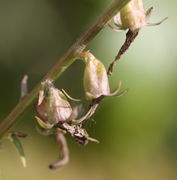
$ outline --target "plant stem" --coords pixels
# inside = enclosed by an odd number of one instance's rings
[[[20,101],[6,118],[1,122],[0,127],[0,137],[2,137],[4,133],[6,133],[11,126],[13,125],[16,120],[23,112],[35,99],[39,91],[41,82],[47,79],[54,81],[74,62],[77,58],[77,54],[85,49],[88,43],[103,29],[106,24],[116,13],[120,11],[120,9],[130,1],[131,0],[115,0],[103,13],[96,21],[93,25],[90,26],[78,39],[64,55],[51,69],[42,80],[39,84],[37,84],[35,88],[21,100]]]

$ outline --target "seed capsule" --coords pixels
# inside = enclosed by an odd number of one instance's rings
[[[145,25],[146,23],[146,18],[144,9],[143,5],[142,0],[131,0],[125,7],[121,9],[120,13],[121,25],[122,29],[130,29],[131,31],[135,31],[139,29]]]
[[[105,68],[102,62],[95,58],[94,55],[88,51],[86,52],[82,52],[80,55],[80,57],[84,58],[86,60],[86,64],[84,72],[84,76],[83,80],[85,93],[87,99],[90,100],[94,100],[98,101],[107,96],[118,96],[122,95],[127,92],[127,89],[120,93],[121,83],[120,81],[118,87],[112,94],[110,91],[110,87],[109,85],[107,73]]]
[[[97,59],[89,52],[84,52],[84,56],[86,61],[86,65],[84,73],[84,87],[87,100],[88,99],[95,99],[103,95],[107,96],[106,95],[110,94],[110,91],[108,79],[106,70],[103,64]]]
[[[59,89],[55,88],[51,81],[47,80],[46,81],[42,83],[42,87],[40,92],[39,95],[39,100],[36,108],[37,112],[37,116],[36,118],[40,126],[44,128],[49,129],[59,122],[63,122],[67,120],[71,115],[72,111],[72,109],[64,94]]]
[[[153,7],[150,8],[145,12],[143,5],[143,1],[141,0],[131,0],[128,4],[123,7],[118,14],[114,17],[114,21],[115,25],[117,25],[121,30],[125,30],[128,29],[132,31],[133,32],[140,30],[143,26],[153,26],[161,24],[163,21],[167,19],[168,18],[165,18],[161,21],[157,23],[148,23],[147,20],[149,17],[153,9]]]

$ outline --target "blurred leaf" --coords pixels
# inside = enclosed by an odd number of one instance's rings
[[[12,133],[9,133],[8,136],[8,138],[10,141],[11,142],[15,145],[16,148],[19,153],[20,157],[23,167],[26,167],[26,160],[24,150],[22,145],[18,137]]]

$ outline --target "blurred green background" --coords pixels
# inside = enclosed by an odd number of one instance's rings
[[[0,153],[0,180],[32,179],[73,180],[105,180],[109,179],[132,180],[177,180],[177,71],[177,48],[177,20],[177,1],[149,0],[145,2],[145,9],[153,5],[155,9],[149,21],[156,22],[167,16],[168,20],[158,27],[144,27],[127,53],[123,56],[110,80],[112,90],[116,87],[119,80],[122,80],[124,88],[131,88],[130,92],[121,98],[107,98],[101,104],[93,118],[85,124],[91,136],[100,140],[100,144],[91,143],[86,147],[79,147],[72,138],[67,137],[70,151],[70,163],[60,170],[52,171],[47,168],[49,163],[55,161],[59,154],[57,146],[52,138],[39,135],[35,130],[34,105],[29,107],[23,114],[12,129],[28,133],[28,138],[23,141],[27,159],[27,168],[22,168],[17,152],[11,144],[6,142],[2,145]],[[101,13],[112,1],[108,0],[64,0],[0,0],[0,88],[0,120],[4,118],[18,102],[20,94],[20,82],[24,74],[29,74],[29,89],[31,90],[66,51],[78,37]],[[107,66],[112,61],[125,38],[125,33],[116,33],[106,27],[89,45],[88,49]],[[56,86],[64,89],[74,97],[83,98],[82,80],[84,64],[78,60],[56,81]]]

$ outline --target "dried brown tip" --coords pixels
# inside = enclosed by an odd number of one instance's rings
[[[110,65],[107,72],[108,75],[112,75],[114,68],[118,60],[120,60],[121,57],[128,49],[137,36],[139,32],[139,31],[132,32],[130,29],[126,34],[126,39],[124,43],[120,49],[117,55],[114,60]]]
[[[152,7],[151,7],[146,11],[145,16],[146,14],[146,20],[148,20],[151,15],[152,12],[154,8]]]

